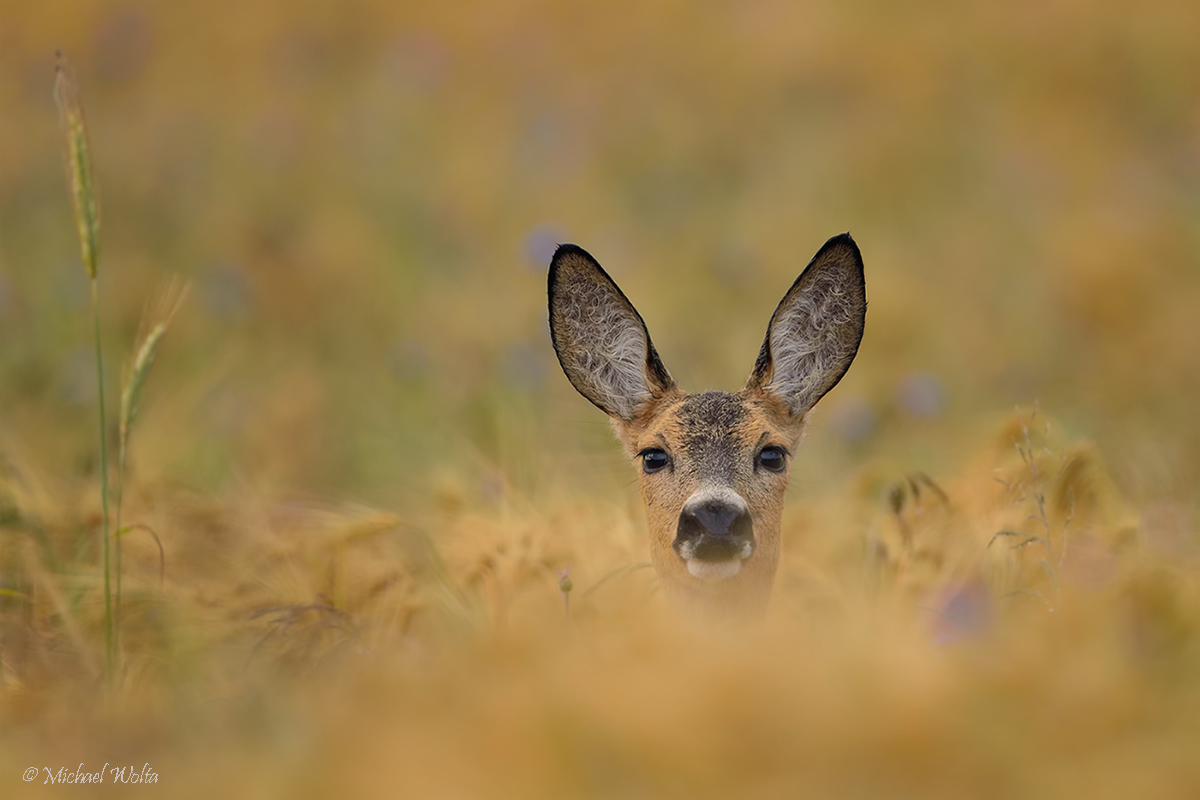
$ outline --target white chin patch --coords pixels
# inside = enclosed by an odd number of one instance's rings
[[[742,559],[732,559],[717,561],[707,561],[689,557],[686,562],[689,573],[696,578],[709,581],[718,581],[733,577],[740,571],[742,564]]]

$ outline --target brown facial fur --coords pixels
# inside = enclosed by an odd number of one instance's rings
[[[766,608],[779,558],[781,517],[789,470],[775,473],[756,467],[756,456],[765,446],[778,446],[793,454],[802,438],[804,420],[792,417],[783,403],[772,396],[745,390],[737,394],[718,392],[688,395],[678,390],[658,401],[644,416],[632,422],[613,421],[617,435],[638,471],[649,524],[651,560],[662,581],[685,606],[706,615],[757,615]],[[673,548],[680,512],[685,502],[704,484],[728,485],[745,500],[751,511],[756,547],[737,575],[716,583],[691,576],[683,560]],[[643,471],[638,453],[651,446],[666,451],[673,462],[669,468],[650,474]]]

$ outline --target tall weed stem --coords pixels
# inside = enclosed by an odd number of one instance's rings
[[[99,416],[102,523],[100,533],[102,554],[105,619],[105,676],[110,683],[113,679],[116,656],[116,632],[111,585],[107,436],[103,364],[100,325],[98,279],[98,261],[100,218],[90,157],[87,128],[79,96],[77,80],[67,59],[59,52],[55,78],[54,95],[59,114],[67,178],[80,246],[81,260],[90,280],[94,329]]]

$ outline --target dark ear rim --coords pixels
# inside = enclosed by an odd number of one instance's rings
[[[848,231],[829,238],[816,253],[780,300],[769,321],[763,343],[751,374],[746,385],[747,390],[763,390],[770,382],[772,377],[773,361],[770,345],[771,332],[781,310],[817,264],[828,252],[837,249],[846,249],[855,263],[859,284],[863,287],[864,299],[864,323],[866,310],[864,263],[859,248]],[[845,375],[858,352],[865,329],[865,323],[860,331],[849,358],[840,372],[825,391],[812,401],[813,406],[829,391],[836,386]]]
[[[552,345],[561,368],[570,381],[570,374],[564,361],[553,321],[559,270],[564,259],[571,256],[582,257],[616,293],[632,312],[640,325],[647,345],[646,372],[652,394],[656,396],[667,393],[676,386],[657,353],[643,318],[626,295],[592,255],[582,248],[573,244],[559,244],[556,249],[549,266],[547,286],[548,308],[548,324]],[[582,396],[606,414],[615,418],[622,418],[581,391]],[[579,390],[572,380],[572,386]]]

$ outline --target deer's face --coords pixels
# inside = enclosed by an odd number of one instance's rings
[[[733,607],[766,605],[779,555],[780,522],[791,457],[800,439],[800,427],[780,404],[768,397],[744,393],[709,392],[669,397],[642,424],[617,422],[618,435],[638,470],[649,522],[651,555],[658,574],[693,606],[716,604]]]
[[[720,615],[761,613],[767,603],[779,557],[780,523],[790,463],[800,439],[807,411],[841,378],[855,355],[862,334],[866,304],[861,260],[852,239],[845,235],[829,240],[785,296],[771,320],[763,346],[748,383],[739,393],[711,392],[688,395],[676,387],[656,353],[638,313],[596,262],[579,247],[560,246],[550,269],[550,328],[560,362],[576,389],[613,418],[615,430],[638,471],[649,522],[651,554],[658,575],[671,596],[692,609]]]

